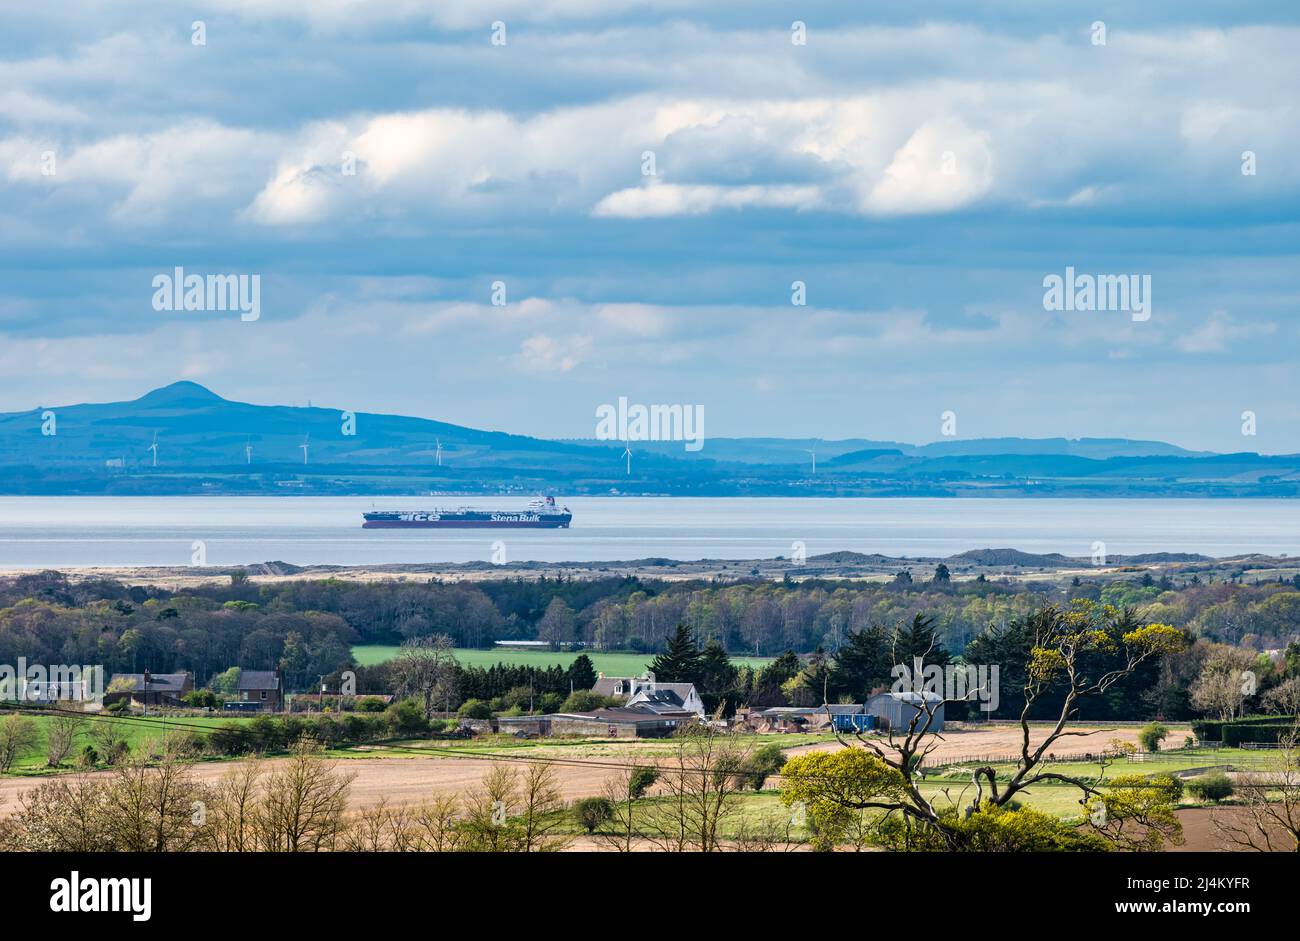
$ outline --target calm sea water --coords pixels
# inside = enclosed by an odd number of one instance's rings
[[[789,556],[796,541],[805,543],[809,555],[839,550],[912,556],[943,556],[986,546],[1089,557],[1094,542],[1103,541],[1109,555],[1171,550],[1223,556],[1252,552],[1300,554],[1300,500],[913,499],[578,498],[565,500],[576,516],[570,530],[362,530],[360,514],[373,507],[459,505],[457,498],[246,497],[0,497],[0,568],[112,565],[189,565],[195,540],[205,543],[207,564],[226,565],[278,560],[299,564],[348,564],[491,561],[494,541],[504,541],[507,561],[601,561],[648,557],[738,559]],[[479,506],[521,506],[527,501],[474,498]]]

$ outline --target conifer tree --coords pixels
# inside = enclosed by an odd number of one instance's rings
[[[668,641],[664,652],[656,657],[649,667],[658,682],[690,682],[699,686],[702,681],[703,667],[703,657],[690,627],[684,623],[679,623],[674,634]]]

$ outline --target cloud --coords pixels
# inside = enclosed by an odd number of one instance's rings
[[[864,209],[879,213],[902,213],[935,212],[957,209],[975,202],[990,191],[992,183],[992,157],[988,132],[974,132],[958,119],[944,119],[928,123],[917,129],[896,153],[864,200]]]
[[[57,205],[88,228],[164,226],[207,206],[230,221],[275,229],[333,226],[414,233],[455,224],[584,217],[662,219],[764,210],[886,217],[954,213],[973,209],[1117,212],[1223,205],[1226,199],[1262,207],[1300,195],[1300,168],[1276,156],[1300,148],[1300,110],[1291,101],[1259,100],[1260,83],[1289,88],[1300,73],[1282,37],[1300,36],[1292,26],[1130,34],[1104,50],[1050,34],[1019,40],[971,25],[943,24],[827,31],[816,35],[817,55],[779,44],[780,32],[637,23],[616,36],[574,29],[532,35],[507,52],[483,41],[416,39],[416,46],[487,82],[510,86],[547,69],[571,70],[556,101],[515,100],[487,106],[473,87],[455,84],[430,107],[384,107],[387,89],[356,93],[355,69],[314,66],[286,57],[272,34],[282,16],[328,25],[364,16],[387,22],[439,18],[415,3],[376,13],[349,1],[261,4],[231,0],[225,7],[260,24],[246,52],[224,45],[246,94],[224,100],[222,57],[188,47],[183,31],[116,34],[70,52],[0,65],[11,86],[0,98],[24,130],[0,134],[0,172],[16,185],[49,187],[33,177],[31,150],[50,141],[61,157]],[[170,75],[199,76],[224,117],[194,115],[170,88]],[[541,21],[619,14],[577,1],[518,8]],[[380,70],[409,50],[378,41],[346,52]],[[638,58],[624,83],[593,93],[600,75],[629,66],[609,51],[614,40]],[[285,84],[299,95],[306,83],[325,83],[304,120],[299,99],[268,107]],[[130,91],[117,101],[101,91],[124,59]],[[1244,182],[1236,165],[1244,149],[1258,152],[1262,173]],[[863,59],[901,63],[899,73],[861,72]],[[1206,55],[1221,68],[1213,83],[1194,65]],[[641,177],[642,153],[654,152],[657,175]],[[788,77],[781,94],[763,80],[775,72]],[[253,86],[262,69],[277,70],[277,80]],[[349,154],[356,158],[355,177],[343,170]],[[917,69],[942,58],[942,69]],[[1135,154],[1134,128],[1144,129]]]
[[[595,216],[626,218],[646,218],[709,214],[717,211],[750,208],[769,208],[803,210],[821,208],[823,204],[821,191],[817,187],[797,186],[737,186],[653,184],[618,191],[603,197],[593,210]]]
[[[570,372],[589,354],[592,344],[591,338],[586,336],[573,336],[561,338],[537,333],[524,340],[514,360],[519,367],[529,372],[541,374],[561,374]]]
[[[251,400],[338,400],[521,430],[585,433],[593,403],[626,393],[647,401],[702,401],[732,433],[867,433],[909,440],[932,436],[933,414],[960,407],[967,425],[1013,433],[1121,433],[1144,420],[1188,444],[1214,443],[1210,409],[1233,395],[1269,411],[1268,430],[1300,443],[1300,420],[1279,424],[1294,395],[1295,209],[1300,197],[1300,104],[1270,91],[1300,86],[1295,12],[1273,3],[1187,16],[1183,4],[1098,1],[1112,32],[1104,48],[1055,1],[1026,12],[1007,0],[976,9],[954,0],[860,11],[835,3],[808,7],[809,45],[790,44],[788,10],[774,0],[688,6],[684,0],[494,0],[493,4],[342,0],[220,0],[183,17],[166,0],[70,0],[9,19],[0,52],[0,408],[60,392],[79,400],[116,397],[189,374]],[[252,326],[202,312],[161,317],[148,306],[150,276],[180,263],[194,271],[263,273],[264,318]],[[1152,320],[1041,310],[1041,276],[1072,264],[1078,271],[1152,272],[1161,295]],[[207,19],[209,46],[190,45],[189,20]],[[810,308],[789,305],[791,281],[807,283]],[[489,285],[504,279],[511,302],[493,308]],[[494,19],[507,21],[508,46],[488,42]],[[1240,173],[1245,150],[1257,154],[1257,176]],[[58,173],[41,173],[44,151],[56,152]],[[642,176],[645,151],[654,152],[655,175]]]
[[[1216,311],[1195,330],[1178,338],[1177,347],[1183,352],[1193,354],[1202,354],[1226,352],[1230,345],[1237,341],[1272,335],[1276,330],[1276,323],[1244,323],[1235,320],[1222,311]]]

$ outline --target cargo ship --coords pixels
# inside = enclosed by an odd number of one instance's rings
[[[523,510],[490,510],[465,507],[452,509],[371,511],[363,514],[363,528],[568,528],[572,519],[569,508],[557,506],[553,496],[531,501]]]

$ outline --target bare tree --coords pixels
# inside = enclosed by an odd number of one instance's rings
[[[1192,705],[1201,711],[1215,714],[1222,721],[1228,721],[1234,718],[1241,710],[1253,685],[1244,681],[1245,675],[1254,665],[1254,658],[1242,651],[1216,644],[1214,651],[1204,664],[1200,673],[1188,688]]]
[[[108,830],[116,849],[129,852],[179,852],[203,847],[206,840],[204,829],[209,794],[206,787],[194,780],[190,763],[171,758],[165,758],[155,764],[147,764],[142,760],[127,761],[118,766],[106,790],[105,810]]]
[[[1294,716],[1300,713],[1300,676],[1295,676],[1284,681],[1264,695],[1263,702],[1270,711],[1281,715]]]
[[[377,805],[355,813],[348,821],[348,825],[340,840],[340,850],[351,852],[407,852],[417,849],[414,828],[414,816],[410,808],[403,806],[390,806],[384,796]]]
[[[597,838],[620,852],[632,852],[637,829],[637,801],[645,797],[658,778],[658,772],[652,768],[641,766],[633,766],[605,783],[604,794],[612,809],[609,831],[596,834]]]
[[[494,763],[466,803],[466,815],[459,825],[462,835],[459,848],[474,852],[518,852],[524,848],[524,835],[515,818],[520,808],[516,768]]]
[[[414,809],[412,813],[412,850],[429,852],[447,852],[459,849],[462,833],[458,826],[461,808],[459,799],[453,795],[440,795]]]
[[[672,755],[658,766],[661,791],[659,798],[648,807],[644,816],[649,839],[662,849],[673,851],[695,850],[709,852],[722,849],[722,827],[738,810],[741,791],[746,788],[748,781],[745,769],[751,750],[739,735],[710,724],[686,726],[679,730]]]
[[[39,731],[33,719],[19,714],[10,714],[0,720],[0,774],[9,772],[21,754],[35,747],[39,740]]]
[[[406,640],[402,645],[390,668],[400,695],[417,697],[421,700],[425,719],[431,718],[436,710],[436,704],[441,701],[449,712],[451,700],[456,696],[455,680],[457,663],[453,653],[453,640],[448,634],[438,634]]]
[[[1271,757],[1267,768],[1239,775],[1234,783],[1236,796],[1239,806],[1216,809],[1211,816],[1219,839],[1228,850],[1270,852],[1281,851],[1300,852],[1300,721],[1282,737],[1278,751]]]
[[[562,812],[564,805],[558,785],[558,776],[554,765],[545,761],[528,762],[521,781],[521,815],[520,825],[523,831],[523,852],[548,852],[561,850],[573,842],[570,837],[554,831],[564,823]]]
[[[8,822],[5,848],[32,851],[77,852],[180,852],[207,846],[202,809],[207,799],[207,789],[193,778],[191,764],[167,758],[155,765],[133,760],[120,764],[111,775],[63,775],[22,796],[19,807]]]
[[[103,780],[94,776],[78,774],[59,776],[20,796],[18,808],[4,823],[0,848],[9,851],[54,852],[105,852],[115,849],[112,835],[107,825],[106,800],[107,788]]]
[[[298,746],[288,759],[267,777],[257,813],[257,829],[260,849],[264,851],[303,852],[331,850],[344,830],[347,801],[355,774],[338,772],[336,764],[320,758],[318,749],[304,743]]]
[[[207,824],[208,848],[220,852],[251,852],[257,849],[258,833],[257,829],[259,793],[263,772],[259,761],[249,760],[241,762],[224,775],[212,788],[207,805]]]
[[[56,711],[48,720],[46,724],[47,745],[46,743],[47,767],[60,768],[74,748],[77,736],[82,733],[88,721],[83,716]]]

